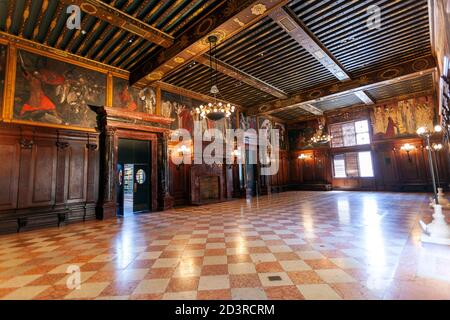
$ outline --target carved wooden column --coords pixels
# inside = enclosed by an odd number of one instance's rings
[[[169,191],[169,174],[168,151],[168,134],[169,133],[165,132],[158,135],[158,210],[167,210],[173,207],[174,203],[174,200]]]
[[[108,127],[103,130],[101,137],[101,146],[100,151],[101,155],[100,174],[101,180],[99,194],[99,200],[96,213],[98,219],[104,219],[111,218],[116,216],[116,208],[115,171],[114,165],[115,163],[115,154],[114,150],[115,146],[115,135],[116,129]]]

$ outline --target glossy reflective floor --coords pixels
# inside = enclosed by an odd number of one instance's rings
[[[0,237],[0,298],[7,299],[450,299],[450,247],[422,245],[419,240],[421,232],[418,226],[418,219],[430,212],[425,194],[341,192],[289,192],[248,200],[243,199],[224,203],[178,209],[166,212],[131,216],[111,221],[95,221],[56,228]],[[81,289],[69,289],[67,284],[72,285],[77,274],[68,275],[67,271],[81,269]]]

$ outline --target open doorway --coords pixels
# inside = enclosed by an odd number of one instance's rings
[[[117,168],[119,176],[119,181],[117,191],[117,214],[120,216],[126,216],[136,213],[147,212],[151,210],[150,200],[151,190],[151,147],[150,141],[142,140],[126,139],[120,138],[118,145],[118,160]]]

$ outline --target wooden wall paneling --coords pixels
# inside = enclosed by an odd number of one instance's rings
[[[20,145],[17,137],[12,137],[2,136],[0,140],[0,159],[2,159],[2,168],[0,171],[0,210],[15,209],[17,206],[18,185],[20,156]]]
[[[21,154],[21,166],[19,184],[19,208],[50,206],[55,203],[56,187],[56,172],[57,148],[55,142],[51,140],[37,137],[27,141],[23,138],[21,145],[22,149]]]
[[[86,202],[87,196],[87,183],[88,161],[88,154],[86,146],[86,141],[71,141],[67,149],[68,165],[68,179],[67,183],[68,187],[67,192],[67,203],[82,203]]]

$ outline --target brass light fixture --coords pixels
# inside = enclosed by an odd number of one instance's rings
[[[209,103],[206,105],[201,105],[196,108],[196,113],[200,115],[201,119],[207,118],[213,121],[218,121],[225,117],[230,117],[235,111],[235,106],[228,103],[223,103],[218,101],[217,97],[220,93],[218,88],[217,79],[217,72],[214,71],[217,70],[217,60],[215,56],[217,43],[218,39],[216,35],[212,35],[208,37],[208,41],[210,45],[210,50],[209,54],[210,62],[210,82],[211,86],[210,93],[214,96],[214,101]],[[215,63],[215,68],[213,68],[213,63]]]

